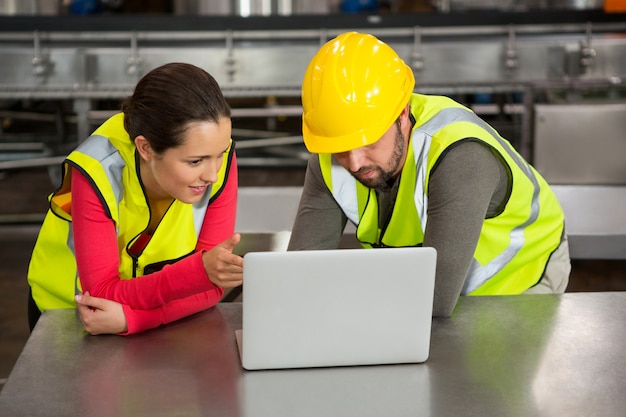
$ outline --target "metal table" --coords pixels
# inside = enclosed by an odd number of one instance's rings
[[[452,318],[433,320],[431,356],[425,364],[267,371],[245,371],[241,369],[233,333],[241,324],[241,303],[222,303],[210,310],[143,334],[127,337],[86,335],[73,309],[45,312],[27,343],[0,396],[0,415],[4,417],[23,416],[221,416],[328,416],[333,415],[376,416],[611,416],[622,415],[626,405],[626,327],[626,292],[608,292],[461,298]]]

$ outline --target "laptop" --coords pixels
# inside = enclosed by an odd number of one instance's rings
[[[244,257],[243,281],[242,328],[235,332],[243,369],[250,370],[301,368],[412,363],[425,362],[429,356],[436,258],[435,248],[412,247],[406,248],[318,250],[275,252],[249,252]]]

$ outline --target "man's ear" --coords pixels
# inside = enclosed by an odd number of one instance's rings
[[[406,133],[404,130],[408,125],[409,127],[409,134],[410,132],[411,123],[410,114],[410,105],[408,102],[402,111],[398,119],[399,121],[400,119],[400,125],[403,132]]]
[[[407,103],[402,112],[400,116],[401,117],[409,118],[410,110],[410,105],[411,104]]]
[[[143,135],[138,135],[134,140],[135,145],[142,159],[148,161],[152,159],[154,152],[149,142]]]

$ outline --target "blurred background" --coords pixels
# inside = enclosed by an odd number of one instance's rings
[[[284,250],[308,155],[301,141],[300,85],[305,68],[320,45],[347,29],[372,33],[391,45],[415,72],[417,93],[447,95],[470,107],[506,137],[553,185],[566,211],[574,266],[568,291],[626,291],[626,73],[626,0],[425,0],[367,1],[242,0],[234,1],[170,0],[0,1],[0,327],[0,384],[8,375],[28,336],[26,316],[26,271],[33,244],[47,205],[47,196],[60,183],[60,164],[66,154],[118,109],[122,99],[132,93],[136,81],[149,70],[170,61],[190,62],[207,70],[218,80],[233,110],[233,137],[237,144],[242,192],[238,223],[247,240],[241,250]]]

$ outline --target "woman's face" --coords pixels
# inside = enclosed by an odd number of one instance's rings
[[[225,153],[230,146],[231,130],[231,120],[227,118],[221,118],[218,123],[210,122],[194,122],[189,125],[184,135],[184,141],[182,145],[174,148],[170,148],[161,154],[156,154],[145,140],[136,139],[137,147],[143,160],[141,171],[141,177],[149,197],[156,200],[173,198],[189,204],[199,201],[209,186],[217,181],[219,171],[224,160]]]

